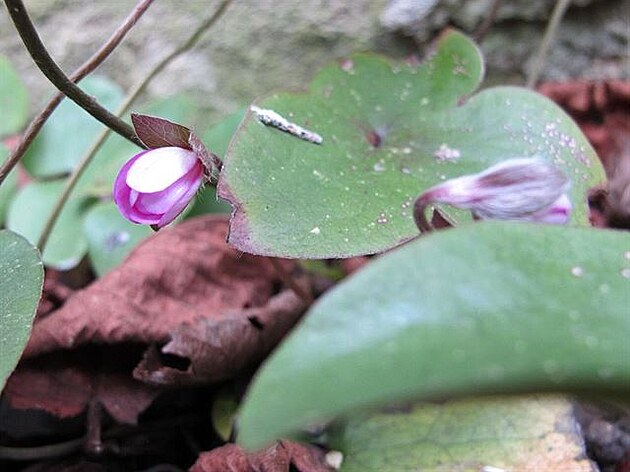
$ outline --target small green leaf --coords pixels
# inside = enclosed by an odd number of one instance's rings
[[[17,189],[18,183],[17,169],[13,169],[0,186],[0,226],[2,226],[4,222],[7,209],[10,201]],[[6,148],[0,143],[0,164],[5,161],[9,154]]]
[[[542,463],[546,470],[588,472],[593,471],[593,465],[586,457],[583,441],[573,414],[571,402],[558,397],[509,397],[468,399],[437,404],[421,404],[391,409],[387,412],[355,415],[332,428],[329,446],[343,452],[342,472],[420,471],[441,472],[516,471],[539,470]]]
[[[11,203],[8,213],[7,220],[8,228],[26,237],[31,243],[36,244],[41,234],[44,225],[61,193],[64,186],[64,181],[57,180],[46,182],[37,182],[31,183],[21,189]],[[43,260],[46,265],[59,270],[67,270],[76,266],[87,253],[87,241],[81,229],[81,214],[88,202],[86,198],[71,197],[64,207],[50,237],[43,255]]]
[[[216,213],[229,214],[231,210],[230,206],[225,202],[217,199],[215,189],[207,184],[198,193],[194,201],[185,214],[185,219],[189,219],[195,217],[207,214],[214,214]]]
[[[99,277],[103,275],[121,263],[136,245],[154,232],[148,226],[132,224],[122,217],[114,202],[104,202],[95,205],[87,211],[83,224],[83,228],[88,242],[88,254],[92,263],[92,266]]]
[[[69,99],[64,99],[43,127],[22,160],[23,164],[32,175],[39,178],[58,176],[71,171],[76,165],[102,130],[104,126]],[[121,103],[123,96],[122,89],[117,85],[106,78],[88,77],[81,84],[81,88],[87,93],[95,97],[107,109],[114,110]]]
[[[0,109],[2,112],[2,117],[0,120],[0,138],[20,131],[26,123],[28,112],[28,95],[27,90],[9,61],[5,56],[0,55]]]
[[[244,117],[247,110],[243,108],[229,115],[224,119],[210,128],[207,132],[202,135],[202,139],[211,151],[221,157],[225,156],[229,144],[233,136]]]
[[[44,272],[38,251],[21,236],[7,230],[0,230],[0,344],[2,348],[2,354],[0,358],[0,392],[4,387],[7,379],[17,364],[28,339],[43,285]]]
[[[224,156],[229,143],[245,113],[245,109],[241,109],[225,118],[225,119],[209,129],[203,136],[202,140],[210,151],[219,156]],[[198,194],[190,211],[186,214],[186,218],[190,218],[206,214],[217,213],[231,213],[231,207],[226,202],[217,199],[215,189],[209,186],[205,186]]]
[[[479,393],[498,393],[553,390],[627,393],[630,386],[630,354],[628,350],[630,274],[630,242],[627,232],[499,222],[485,222],[435,233],[421,238],[383,256],[342,282],[320,299],[301,324],[263,366],[252,385],[241,412],[239,440],[248,447],[258,447],[294,429],[360,407],[409,398],[451,397]]]
[[[229,242],[237,248],[250,253],[286,257],[331,258],[381,252],[418,235],[412,216],[413,200],[424,190],[451,177],[479,172],[500,161],[511,158],[540,156],[551,161],[571,178],[572,224],[588,225],[586,190],[604,180],[603,171],[595,153],[579,129],[559,107],[541,95],[515,87],[497,87],[471,96],[480,83],[483,71],[482,57],[474,42],[452,30],[440,37],[435,54],[419,66],[395,62],[374,55],[354,55],[349,60],[325,68],[318,74],[306,93],[281,93],[261,100],[256,106],[276,111],[288,120],[322,135],[324,143],[316,145],[261,123],[255,113],[249,112],[231,142],[219,185],[219,196],[231,202],[235,210],[230,229]],[[445,208],[447,215],[456,221],[458,213]]]

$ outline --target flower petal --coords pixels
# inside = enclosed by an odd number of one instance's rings
[[[149,151],[142,151],[134,156],[126,163],[123,166],[119,172],[114,183],[113,192],[113,198],[120,211],[125,218],[130,219],[129,215],[132,210],[133,203],[131,194],[132,190],[126,183],[126,179],[130,168],[142,155]]]
[[[202,183],[203,177],[203,171],[201,171],[195,176],[194,174],[194,180],[187,183],[187,190],[173,206],[170,210],[166,212],[158,223],[157,222],[158,227],[162,227],[168,224],[174,220],[185,208],[192,199]]]
[[[558,224],[562,225],[568,223],[571,214],[572,206],[571,202],[567,195],[564,194],[556,200],[551,206],[531,216],[531,220],[543,223],[552,224]]]
[[[163,215],[173,207],[187,191],[190,186],[195,186],[196,180],[200,172],[194,172],[195,168],[193,171],[183,177],[165,189],[159,192],[141,194],[135,206],[140,210],[145,212]],[[198,190],[196,186],[195,191]]]
[[[156,214],[146,213],[142,211],[135,207],[132,207],[129,213],[128,218],[132,222],[140,224],[156,224],[161,220],[162,215]]]
[[[163,147],[161,148],[153,149],[139,156],[130,167],[126,176],[126,182],[128,186],[141,193],[154,193],[165,189],[184,176],[196,165],[200,165],[199,161],[195,153],[189,150],[177,147]]]

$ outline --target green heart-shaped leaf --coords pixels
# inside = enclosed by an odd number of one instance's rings
[[[0,55],[0,109],[2,112],[2,117],[0,120],[0,138],[15,133],[19,132],[26,123],[28,112],[28,95],[27,90],[9,61],[5,56]]]
[[[229,143],[246,113],[246,109],[240,109],[226,117],[218,123],[208,129],[202,136],[204,142],[212,152],[222,157],[225,155],[228,148]]]
[[[88,243],[88,253],[94,269],[98,276],[102,276],[110,270],[120,264],[137,244],[153,233],[149,226],[133,224],[123,218],[115,204],[111,202],[102,202],[91,207],[86,213],[83,223],[83,227]]]
[[[207,130],[202,136],[202,140],[211,151],[222,158],[225,154],[230,141],[243,117],[245,113],[244,108],[229,115],[221,121]],[[190,211],[186,214],[186,218],[190,218],[211,213],[228,213],[232,210],[229,205],[223,201],[217,199],[215,189],[208,185],[205,185],[198,194]]]
[[[559,390],[626,393],[630,382],[630,358],[628,352],[630,273],[630,241],[626,232],[500,222],[486,222],[434,233],[386,254],[327,293],[263,367],[251,387],[241,413],[239,441],[255,448],[296,428],[360,407],[414,397],[427,398],[459,396],[478,393]]]
[[[36,244],[47,220],[64,187],[64,181],[60,180],[45,182],[34,182],[27,185],[20,190],[11,203],[7,217],[7,227],[27,238],[31,243]],[[43,255],[43,260],[46,265],[59,270],[67,270],[76,266],[87,253],[87,241],[81,229],[81,216],[85,206],[90,202],[85,198],[71,197],[64,207],[51,234]]]
[[[21,236],[7,230],[0,230],[0,344],[2,348],[2,354],[0,358],[0,391],[4,388],[5,382],[17,364],[28,339],[31,330],[32,322],[42,290],[44,273],[38,251]]]
[[[255,113],[249,112],[231,142],[219,185],[219,196],[229,201],[235,209],[231,224],[229,242],[239,249],[250,253],[290,257],[329,258],[381,252],[418,235],[410,208],[415,198],[424,190],[448,178],[477,172],[507,158],[539,156],[550,160],[572,178],[573,224],[587,224],[586,190],[604,179],[603,171],[593,150],[578,128],[560,108],[539,94],[515,87],[493,88],[470,97],[482,80],[483,64],[479,51],[472,41],[458,32],[450,31],[440,36],[435,54],[420,66],[394,62],[372,55],[357,55],[346,61],[324,68],[314,80],[306,94],[286,93],[274,95],[256,103],[260,108],[274,110],[285,118],[322,136],[323,144],[317,145],[261,123]],[[448,215],[455,220],[457,214],[447,209]]]

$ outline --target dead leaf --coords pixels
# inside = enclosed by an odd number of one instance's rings
[[[581,81],[542,84],[538,90],[559,104],[568,113],[574,118],[597,152],[609,176],[616,165],[616,157],[623,152],[624,142],[628,142],[630,131],[630,82],[610,80],[612,81],[589,82]]]
[[[609,227],[630,229],[630,138],[624,153],[618,160],[617,164],[612,172],[608,184],[608,190],[605,201],[604,208],[604,213],[607,219]]]
[[[188,140],[191,132],[188,128],[168,120],[161,118],[142,114],[132,113],[131,116],[133,126],[137,136],[140,140],[147,148],[151,149],[163,147],[179,147],[187,149],[191,149]]]
[[[61,272],[48,268],[46,268],[42,295],[37,310],[36,319],[40,320],[58,308],[62,306],[65,301],[74,291],[62,281],[63,276]]]
[[[591,222],[596,226],[630,229],[630,81],[613,81],[591,82],[575,81],[577,82],[548,83],[541,85],[539,91],[555,101],[567,111],[576,121],[595,149],[606,171],[609,180],[607,188],[594,190],[589,197],[591,204]]]
[[[228,247],[225,241],[227,233],[227,219],[223,216],[213,215],[189,220],[172,228],[166,229],[139,245],[122,265],[86,288],[71,295],[62,307],[35,323],[23,358],[28,358],[58,349],[70,349],[90,343],[108,343],[139,342],[148,344],[167,341],[170,333],[181,325],[188,324],[192,325],[202,320],[221,318],[226,312],[263,306],[276,290],[280,282],[268,259],[240,253]],[[294,263],[286,261],[287,268]]]
[[[284,291],[270,299],[266,306],[242,310],[227,311],[219,317],[202,319],[193,324],[180,325],[170,336],[170,340],[159,352],[154,346],[146,352],[143,360],[134,371],[134,376],[143,381],[157,385],[170,384],[186,384],[216,382],[230,378],[253,369],[277,345],[280,340],[295,324],[306,309],[305,303],[291,291]],[[179,369],[165,365],[161,354],[170,354],[189,361],[186,370]]]
[[[59,418],[65,418],[80,415],[91,401],[97,400],[118,423],[136,424],[139,414],[145,410],[159,393],[158,389],[135,380],[128,373],[136,357],[121,347],[114,353],[104,357],[102,352],[58,353],[23,362],[19,366],[10,377],[4,390],[3,394],[13,408],[43,410]]]
[[[238,446],[233,444],[229,444],[200,455],[196,463],[191,467],[190,472],[286,472],[293,470],[300,472],[329,472],[333,470],[326,464],[324,451],[314,446],[296,443],[286,440],[282,440],[262,451],[253,453],[248,453]]]

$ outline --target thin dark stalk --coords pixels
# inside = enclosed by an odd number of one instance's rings
[[[425,212],[429,202],[422,198],[419,198],[415,201],[414,206],[413,215],[416,225],[421,232],[422,233],[427,233],[433,231],[434,229],[433,225],[427,220]]]
[[[223,0],[215,12],[198,27],[188,39],[158,63],[128,94],[123,103],[117,112],[118,116],[124,115],[134,101],[145,89],[149,82],[173,60],[178,56],[194,46],[204,32],[212,26],[222,16],[226,9],[233,0]],[[81,176],[92,160],[112,130],[106,127],[97,138],[73,171],[67,181],[62,192],[44,226],[37,245],[42,254],[59,215]]]
[[[571,0],[557,0],[557,2],[552,13],[551,19],[549,21],[534,62],[533,66],[528,75],[526,85],[529,88],[534,88],[537,83],[541,73],[549,50],[554,39],[559,25],[565,13],[571,2]]]
[[[492,4],[491,4],[487,15],[481,24],[476,30],[473,35],[474,40],[478,43],[481,43],[490,29],[494,22],[501,2],[501,0],[493,0]]]
[[[96,119],[130,141],[140,146],[143,146],[136,136],[132,127],[100,105],[94,98],[83,91],[69,78],[65,74],[54,61],[45,48],[21,0],[5,0],[9,14],[24,44],[35,63],[45,76],[64,94]]]
[[[86,61],[75,71],[68,77],[75,83],[81,80],[101,65],[104,61],[116,48],[139,19],[153,2],[155,0],[141,0],[134,9],[117,29],[103,45]],[[65,96],[62,92],[57,92],[50,100],[42,110],[29,124],[18,144],[9,157],[0,168],[0,186],[9,173],[17,164],[28,149],[46,121]]]
[[[116,426],[107,431],[103,432],[103,441],[107,441],[138,436],[163,430],[170,430],[187,428],[209,420],[204,414],[196,413],[188,413],[179,416],[160,419],[144,425],[136,426]],[[13,447],[0,445],[0,460],[24,461],[47,460],[65,456],[80,451],[85,442],[85,436],[60,443],[46,445],[33,447]],[[108,445],[104,444],[106,450]]]

